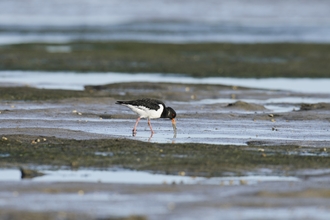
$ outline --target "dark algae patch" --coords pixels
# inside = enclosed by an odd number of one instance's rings
[[[300,169],[318,169],[330,167],[330,161],[328,156],[303,156],[298,152],[309,150],[295,146],[271,146],[261,150],[253,145],[247,146],[213,145],[188,143],[182,144],[166,144],[148,143],[139,141],[124,139],[73,140],[69,139],[60,139],[52,137],[37,137],[17,135],[10,135],[0,140],[0,155],[10,155],[0,159],[0,167],[27,167],[37,165],[47,165],[55,168],[62,168],[64,167],[76,169],[81,168],[89,168],[104,169],[120,167],[128,169],[149,171],[176,175],[183,171],[188,175],[195,176],[224,176],[230,173],[238,175],[243,174],[248,171],[256,171],[260,168],[270,168],[280,175],[284,175]]]
[[[0,99],[3,100],[23,100],[27,101],[32,100],[41,100],[58,99],[62,99],[76,97],[86,97],[91,95],[87,93],[82,91],[63,90],[57,89],[40,89],[29,87],[0,87]]]
[[[186,74],[197,77],[221,76],[226,77],[329,77],[330,61],[330,44],[307,44],[285,43],[251,44],[210,43],[196,44],[175,44],[153,43],[129,42],[74,42],[65,44],[21,44],[0,46],[0,70],[72,71],[89,72],[106,72],[110,71],[136,73],[174,73]],[[64,46],[70,49],[65,52],[51,52],[48,47]]]
[[[0,210],[0,218],[3,219],[7,219],[9,220],[14,219],[35,220],[54,220],[58,219],[73,220],[147,220],[147,218],[143,216],[134,215],[125,217],[113,217],[99,218],[95,218],[87,214],[82,214],[71,212],[73,213],[61,211],[63,212],[51,212],[25,211],[19,210],[21,211],[15,210]]]

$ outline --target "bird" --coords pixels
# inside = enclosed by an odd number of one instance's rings
[[[136,121],[135,125],[132,131],[133,135],[134,136],[135,136],[137,132],[136,131],[137,126],[141,118],[147,118],[148,120],[148,125],[150,129],[151,133],[151,137],[154,133],[154,132],[151,125],[150,119],[163,118],[167,118],[171,119],[174,132],[175,132],[176,135],[176,122],[175,120],[176,114],[175,110],[170,107],[166,107],[164,103],[162,101],[154,99],[147,98],[141,99],[140,99],[128,101],[117,101],[116,104],[122,105],[127,107],[131,109],[131,110],[139,115],[139,116]]]

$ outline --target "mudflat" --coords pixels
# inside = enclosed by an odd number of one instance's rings
[[[85,89],[81,91],[10,86],[1,84],[0,95],[0,171],[19,171],[23,180],[0,180],[0,217],[4,219],[86,219],[247,219],[328,219],[330,212],[329,162],[330,138],[329,134],[330,112],[330,94],[301,93],[289,91],[245,88],[236,86],[172,83],[120,83],[104,85],[90,85],[86,82]],[[50,44],[29,44],[1,46],[0,67],[5,70],[55,70],[184,73],[194,76],[279,77],[329,77],[327,70],[329,63],[328,45],[306,44],[187,44],[180,45],[119,42],[102,43],[77,42],[65,44],[72,52],[63,54],[47,52],[47,46],[57,46]],[[177,181],[154,184],[120,183],[92,181],[85,175],[86,181],[65,181],[61,178],[43,182],[42,176],[51,176],[48,170],[133,171],[158,175],[187,177],[194,181],[203,178],[202,182],[188,183]],[[129,100],[146,97],[160,99],[177,111],[177,133],[173,132],[170,119],[151,120],[155,133],[151,137],[147,122],[142,120],[139,124],[136,137],[131,136],[136,117],[129,109],[115,104],[116,100]],[[112,175],[108,171],[102,175]]]
[[[237,217],[236,209],[240,208],[244,214],[256,209],[260,211],[253,216],[265,216],[266,211],[281,210],[282,215],[292,217],[286,210],[289,205],[299,215],[309,216],[316,211],[320,213],[313,219],[322,219],[330,206],[329,201],[329,132],[330,108],[329,103],[320,103],[314,104],[282,102],[267,103],[267,99],[280,100],[284,97],[290,97],[294,100],[304,97],[325,99],[330,98],[328,94],[304,94],[285,91],[276,91],[252,89],[229,86],[164,83],[120,83],[95,86],[86,86],[84,91],[48,90],[25,87],[3,87],[1,92],[0,165],[1,169],[20,169],[25,178],[24,180],[1,184],[0,191],[5,202],[0,208],[0,215],[4,218],[19,218],[23,216],[33,219],[55,219],[62,217],[69,219],[149,219],[173,219],[179,216],[194,217],[217,216]],[[143,171],[158,174],[214,178],[233,178],[245,176],[247,180],[241,179],[238,184],[231,180],[224,186],[221,181],[208,185],[189,185],[177,183],[164,183],[160,185],[101,183],[103,182],[87,183],[80,182],[72,183],[48,182],[42,183],[32,180],[42,174],[44,168],[51,169],[71,170],[88,169],[94,170],[123,169]],[[139,97],[150,97],[165,100],[167,105],[176,109],[178,116],[178,133],[174,134],[169,120],[152,120],[155,133],[151,138],[146,121],[140,121],[137,136],[133,137],[131,131],[136,117],[130,110],[115,104],[116,99],[134,99]],[[274,181],[249,184],[248,176],[268,176],[291,177],[296,179],[285,181]],[[129,207],[138,200],[144,200],[143,205],[126,209],[119,208],[113,195],[130,197],[120,204]],[[54,196],[69,205],[65,206],[52,203]],[[43,203],[33,202],[33,196],[38,196]],[[218,101],[223,99],[230,99],[230,103]],[[258,104],[247,100],[259,100]],[[81,208],[86,206],[96,208]]]

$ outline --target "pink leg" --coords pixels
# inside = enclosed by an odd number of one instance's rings
[[[137,118],[135,125],[132,132],[133,132],[133,136],[135,136],[137,132],[136,133],[136,128],[139,122],[139,120],[142,118],[138,117],[140,118]]]
[[[150,128],[151,132],[151,134],[154,134],[154,132],[151,125],[150,119],[148,117],[148,124]]]

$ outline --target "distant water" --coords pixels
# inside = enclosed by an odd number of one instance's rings
[[[181,76],[169,74],[164,75],[155,73],[151,74],[143,73],[139,74],[121,73],[110,72],[106,73],[94,73],[57,72],[35,71],[0,71],[0,86],[12,86],[23,85],[48,89],[58,89],[83,90],[85,85],[100,85],[112,83],[135,82],[161,82],[180,83],[203,84],[215,84],[230,85],[261,89],[285,90],[290,91],[308,93],[317,93],[330,94],[330,79],[320,78],[275,78],[255,79],[218,77],[200,78],[195,78],[183,75]],[[329,102],[328,98],[327,100],[318,100],[321,102]]]
[[[0,0],[0,44],[5,44],[27,42],[66,42],[74,40],[127,40],[157,42],[231,42],[238,43],[243,42],[247,43],[264,42],[307,42],[330,43],[330,1],[326,0],[228,0],[189,0],[141,0],[137,1],[131,0],[72,0],[68,1],[58,0],[47,1],[43,0]]]

